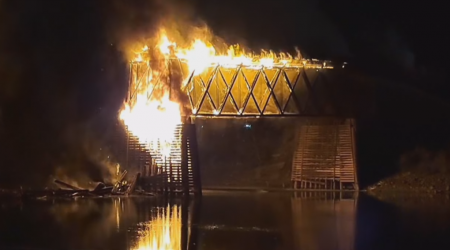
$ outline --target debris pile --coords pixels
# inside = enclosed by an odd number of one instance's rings
[[[99,197],[121,195],[129,195],[133,194],[140,195],[153,196],[154,193],[147,192],[141,189],[136,188],[140,178],[140,173],[138,173],[133,177],[131,182],[126,181],[125,178],[128,172],[126,170],[121,173],[119,178],[114,185],[106,185],[99,181],[93,189],[88,189],[75,186],[55,178],[54,183],[60,188],[54,189],[47,188],[43,190],[24,190],[22,189],[13,191],[0,189],[0,198],[35,198],[39,199],[52,198],[91,197]]]

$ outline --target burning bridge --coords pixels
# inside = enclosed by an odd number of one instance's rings
[[[165,173],[169,175],[175,191],[177,185],[185,190],[201,190],[197,147],[194,125],[196,117],[214,118],[225,117],[233,118],[246,117],[264,118],[269,117],[299,117],[293,125],[297,127],[295,152],[292,164],[291,180],[294,188],[309,189],[336,189],[351,188],[358,189],[356,174],[354,119],[335,115],[332,104],[321,94],[326,92],[329,72],[343,69],[345,65],[333,66],[329,61],[307,60],[299,60],[286,63],[275,63],[267,66],[263,65],[233,64],[211,64],[201,70],[192,69],[186,62],[178,58],[172,58],[161,61],[139,60],[130,63],[130,83],[127,103],[132,105],[143,98],[150,102],[163,88],[169,99],[183,104],[182,123],[175,131],[174,140],[178,142],[171,147],[171,153],[164,156],[164,147],[160,145],[143,146],[143,141],[130,135],[128,143],[128,164],[136,165],[144,175],[150,178],[156,173]],[[155,74],[153,68],[164,68]],[[154,169],[157,165],[159,170]]]
[[[326,65],[326,61],[322,63],[316,63],[310,63],[300,66],[273,66],[269,68],[262,67],[256,68],[243,66],[233,67],[219,66],[219,65],[208,68],[199,75],[195,76],[191,75],[185,88],[192,108],[193,115],[219,116],[289,116],[312,115],[318,111],[318,107],[314,96],[311,94],[322,76],[318,70],[333,68]]]

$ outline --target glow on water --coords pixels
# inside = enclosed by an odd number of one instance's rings
[[[181,250],[181,206],[169,206],[165,209],[158,209],[157,214],[152,220],[144,224],[143,229],[139,233],[139,238],[133,250]]]

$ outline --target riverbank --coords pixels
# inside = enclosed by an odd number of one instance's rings
[[[384,193],[410,193],[415,196],[417,193],[426,194],[439,194],[450,193],[450,174],[426,174],[422,173],[404,172],[396,175],[385,179],[371,186],[367,189],[369,193],[377,194]]]

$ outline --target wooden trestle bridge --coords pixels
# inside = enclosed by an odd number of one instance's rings
[[[176,58],[165,62],[134,62],[130,63],[129,103],[135,102],[136,94],[148,89],[147,97],[151,98],[157,88],[170,87],[170,98],[185,103],[185,117],[227,117],[231,118],[252,117],[263,119],[267,117],[299,117],[298,121],[291,126],[297,126],[296,143],[291,175],[292,187],[300,189],[340,189],[347,188],[358,189],[355,147],[355,120],[347,115],[335,112],[329,86],[329,76],[334,71],[343,70],[343,65],[330,66],[330,62],[325,61],[309,60],[293,66],[277,65],[271,67],[231,66],[212,65],[197,76],[194,72],[188,72],[186,64]],[[173,162],[160,163],[160,172],[171,176],[171,189],[201,190],[195,130],[190,119],[186,119],[186,124],[180,125],[182,129],[177,131],[176,139],[181,141],[180,148],[172,153]],[[137,142],[133,137],[129,135],[128,146],[128,165],[135,165],[150,179],[153,173],[150,157],[157,158],[158,150],[150,152]],[[151,78],[154,68],[161,68],[162,64],[164,69],[156,80]],[[153,84],[154,88],[148,88],[149,84]],[[167,164],[172,166],[167,169]]]

